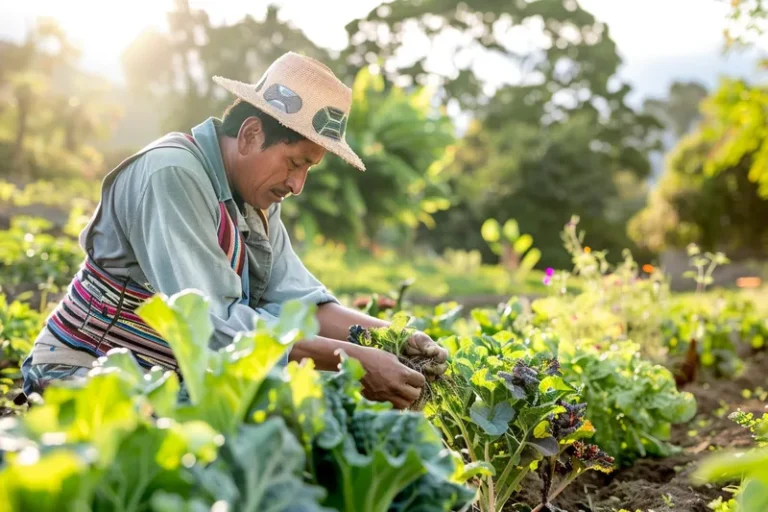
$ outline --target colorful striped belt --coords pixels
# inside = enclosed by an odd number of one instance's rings
[[[70,286],[67,294],[49,318],[47,324],[48,328],[59,341],[75,349],[86,351],[95,357],[101,357],[113,348],[122,347],[130,350],[142,366],[149,368],[156,365],[175,370],[176,363],[170,346],[136,314],[137,308],[153,294],[149,291],[126,278],[121,280],[115,278],[95,264],[89,257],[81,267]]]
[[[149,368],[156,365],[176,371],[177,365],[171,347],[135,313],[138,307],[154,294],[129,278],[116,278],[96,264],[89,255],[70,285],[67,294],[48,319],[47,327],[60,342],[76,350],[82,350],[97,358],[103,356],[113,348],[122,347],[131,351],[142,367]],[[241,278],[242,290],[241,303],[248,304],[248,284],[247,261],[244,240],[223,201],[220,205],[221,219],[218,231],[219,244],[231,265]]]

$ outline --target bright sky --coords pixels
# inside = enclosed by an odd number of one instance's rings
[[[648,95],[662,95],[673,79],[698,79],[713,88],[720,74],[756,77],[753,57],[738,55],[723,56],[721,52],[726,4],[721,0],[580,0],[581,5],[607,24],[624,60],[621,76],[637,89],[635,101]],[[58,19],[73,41],[84,50],[83,63],[87,69],[100,72],[115,80],[121,80],[119,56],[143,26],[152,25],[163,28],[165,20],[165,10],[172,5],[172,0],[134,0],[127,2],[100,0],[27,0],[0,2],[0,38],[21,39],[36,16],[48,15]],[[354,18],[363,16],[381,0],[283,0],[277,3],[285,6],[284,17],[290,19],[318,44],[340,50],[346,43],[345,24]],[[237,20],[247,13],[259,16],[267,2],[260,0],[190,0],[193,8],[204,7],[214,22]]]

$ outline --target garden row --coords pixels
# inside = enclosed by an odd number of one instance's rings
[[[412,328],[427,332],[449,350],[451,358],[445,377],[429,385],[422,411],[399,412],[364,399],[360,392],[362,369],[353,359],[345,359],[338,373],[316,372],[310,363],[278,364],[292,342],[312,336],[317,328],[311,308],[287,303],[277,325],[261,325],[218,352],[206,347],[211,330],[205,298],[193,293],[154,299],[142,308],[141,315],[171,344],[179,362],[179,374],[155,370],[145,373],[127,353],[118,351],[102,359],[86,383],[53,385],[36,405],[0,422],[0,510],[160,510],[325,510],[463,510],[472,505],[485,512],[514,509],[552,510],[569,483],[590,469],[605,472],[630,465],[639,458],[671,456],[681,450],[670,441],[673,425],[687,423],[696,413],[695,398],[678,387],[703,377],[734,377],[742,370],[741,352],[761,350],[768,330],[757,303],[738,293],[702,293],[690,296],[672,296],[660,272],[643,279],[629,254],[623,263],[611,269],[601,253],[582,250],[573,222],[564,233],[583,292],[565,293],[570,274],[562,271],[547,277],[550,296],[530,302],[514,298],[495,309],[478,309],[465,316],[457,304],[443,304],[434,309],[414,308],[408,313],[369,302],[365,310],[394,321],[388,330],[352,330],[349,341],[376,346],[397,354],[411,367],[425,367],[430,361],[410,360],[401,349]],[[759,449],[737,459],[726,453],[701,467],[698,478],[741,478],[742,512],[754,511],[768,484],[758,472],[767,455]],[[40,325],[40,315],[18,302],[0,305],[4,357],[18,364]],[[700,254],[692,247],[693,277],[706,286],[709,268],[724,261],[721,255]],[[764,427],[759,419],[744,414],[733,416],[763,443]],[[17,366],[4,369],[17,377]]]

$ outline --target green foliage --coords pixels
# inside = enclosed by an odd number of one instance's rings
[[[406,510],[459,510],[471,501],[475,494],[461,484],[464,471],[454,455],[444,449],[438,433],[421,414],[396,412],[388,406],[369,402],[360,395],[362,368],[357,361],[345,358],[339,372],[321,376],[310,364],[279,367],[278,362],[296,340],[313,337],[318,329],[312,309],[299,302],[285,303],[279,320],[270,326],[260,322],[252,333],[239,335],[232,344],[215,352],[206,346],[211,330],[206,299],[192,290],[166,299],[156,296],[140,308],[140,315],[172,345],[183,377],[183,392],[177,374],[157,367],[145,373],[126,349],[115,349],[98,361],[86,380],[52,385],[44,392],[43,403],[34,406],[19,420],[4,421],[0,428],[0,510],[150,510],[209,510],[218,501],[233,510],[253,511],[324,510]]]
[[[766,509],[768,505],[768,478],[765,471],[765,467],[768,462],[768,448],[756,448],[748,451],[726,451],[709,456],[697,469],[693,477],[694,482],[698,483],[728,481],[742,478],[741,490],[735,499],[738,506],[736,510],[743,512],[755,512]]]
[[[628,465],[638,457],[655,456],[669,456],[679,451],[669,443],[672,425],[690,421],[696,413],[696,402],[692,394],[678,391],[672,373],[667,369],[643,359],[636,343],[620,342],[609,344],[590,344],[588,340],[582,340],[578,345],[569,347],[561,341],[560,352],[564,376],[572,382],[583,386],[583,397],[590,405],[590,418],[597,431],[595,442],[603,449],[616,458],[619,464]]]
[[[406,259],[393,250],[376,251],[372,254],[354,252],[341,244],[327,243],[312,246],[301,252],[302,261],[313,274],[338,296],[353,294],[376,294],[382,296],[398,289],[401,283],[414,280],[408,289],[408,297],[448,298],[457,299],[462,297],[495,295],[504,296],[516,294],[541,294],[547,289],[542,283],[542,273],[534,270],[521,282],[516,282],[507,270],[497,265],[482,264],[478,252],[448,251],[441,257],[418,255]]]
[[[427,406],[427,413],[444,434],[451,447],[467,454],[471,463],[479,466],[480,509],[484,511],[501,511],[519,487],[525,475],[539,467],[545,483],[542,490],[543,504],[552,498],[577,476],[588,469],[611,470],[613,459],[596,449],[592,450],[578,440],[592,435],[595,431],[583,415],[585,404],[576,405],[571,402],[580,399],[581,393],[560,376],[558,361],[535,354],[520,340],[505,331],[494,336],[452,337],[441,340],[451,354],[449,366],[444,379],[433,383],[434,401]],[[556,474],[561,478],[559,490],[551,496],[550,489]],[[593,458],[585,455],[588,450]]]
[[[163,131],[187,131],[208,117],[224,111],[233,98],[221,94],[210,77],[217,75],[254,84],[271,63],[287,51],[294,51],[328,63],[328,53],[314,44],[304,33],[278,17],[278,9],[273,5],[268,7],[263,21],[248,15],[229,24],[214,25],[204,10],[191,8],[187,0],[174,1],[173,9],[167,13],[167,31],[149,29],[141,33],[121,56],[121,62],[130,88],[159,109],[163,119]],[[259,41],[258,48],[254,48],[254,40]]]
[[[429,88],[420,88],[409,92],[397,87],[386,87],[382,76],[369,68],[362,68],[356,77],[352,89],[352,105],[346,135],[349,144],[364,161],[367,171],[362,174],[333,155],[327,155],[309,177],[303,194],[284,206],[285,217],[304,239],[313,240],[317,235],[354,244],[361,240],[372,240],[383,227],[401,231],[401,239],[421,223],[431,227],[436,226],[431,214],[449,207],[443,169],[452,159],[453,125],[444,112],[431,108],[433,93]]]
[[[23,358],[29,354],[33,342],[42,326],[44,319],[42,315],[30,307],[27,303],[16,301],[9,303],[6,295],[0,294],[0,369],[18,367]]]
[[[545,105],[556,108],[564,104],[551,101],[556,94],[567,95],[587,84],[591,94],[598,96],[607,93],[607,81],[615,72],[620,60],[606,26],[579,5],[559,2],[500,2],[485,0],[468,3],[455,0],[436,0],[415,3],[407,0],[398,0],[372,10],[365,18],[352,21],[346,28],[351,44],[342,55],[352,73],[364,65],[372,53],[383,62],[389,78],[411,84],[422,84],[432,80],[446,90],[444,101],[458,101],[462,106],[476,108],[487,95],[482,81],[471,64],[476,57],[493,54],[499,66],[531,77],[525,85],[516,84],[504,90],[518,93],[523,115],[535,111],[539,117]],[[457,57],[450,60],[446,66],[433,66],[430,56],[438,52],[449,52]],[[522,48],[510,34],[516,30],[529,37],[532,43]],[[409,46],[413,33],[418,34],[427,44]],[[574,94],[573,101],[580,105],[587,104],[591,99]],[[405,49],[412,56],[405,61],[394,58]]]
[[[761,417],[755,418],[754,414],[744,412],[739,410],[739,411],[733,413],[728,417],[730,419],[751,432],[758,446],[763,447],[768,446],[768,413],[764,413]]]
[[[630,235],[638,243],[654,251],[659,251],[667,247],[683,247],[693,241],[708,251],[721,250],[741,257],[759,257],[764,255],[768,234],[763,223],[756,221],[768,213],[768,173],[764,172],[768,152],[765,141],[766,106],[768,97],[765,88],[748,85],[745,81],[724,79],[717,90],[702,103],[703,118],[696,130],[681,140],[668,158],[667,166],[657,189],[651,194],[647,207],[636,215],[629,224]]]
[[[560,250],[559,229],[574,214],[579,215],[591,234],[590,244],[608,248],[615,261],[623,249],[633,244],[623,233],[626,220],[641,207],[645,194],[642,181],[651,170],[645,155],[653,145],[649,133],[656,126],[651,119],[640,118],[631,126],[622,123],[636,114],[629,112],[617,114],[621,121],[603,123],[590,111],[576,112],[559,122],[543,123],[538,117],[525,118],[511,105],[489,105],[488,119],[470,126],[459,146],[455,163],[448,170],[454,189],[460,194],[456,201],[456,214],[449,211],[437,216],[437,222],[444,226],[439,237],[430,236],[429,240],[436,248],[468,246],[466,231],[479,230],[485,218],[515,218],[533,238],[542,253],[541,264],[561,268],[568,264],[566,257]],[[501,102],[504,95],[499,94],[494,101]]]
[[[18,216],[12,219],[10,229],[0,232],[0,284],[45,283],[49,281],[56,286],[64,286],[69,283],[83,259],[83,253],[76,240],[69,237],[56,236],[47,232],[52,224],[44,219]]]
[[[110,89],[105,81],[93,76],[85,76],[78,68],[79,53],[56,23],[51,18],[40,18],[20,43],[4,41],[0,53],[3,68],[0,72],[0,88],[5,93],[0,108],[0,154],[6,167],[0,173],[26,179],[37,177],[85,176],[92,177],[102,172],[103,158],[93,144],[106,137],[119,114],[117,109],[106,97]]]
[[[345,360],[342,373],[326,377],[327,386],[338,391],[336,395],[327,394],[324,432],[318,437],[313,457],[317,476],[329,489],[328,504],[339,510],[369,510],[373,512],[391,510],[457,510],[473,499],[473,493],[456,484],[454,456],[442,449],[438,431],[420,414],[408,412],[402,413],[369,402],[361,397],[359,379],[363,370],[355,360]]]
[[[489,245],[495,254],[501,256],[501,265],[513,271],[516,279],[524,278],[541,259],[541,251],[533,247],[533,237],[526,233],[520,234],[518,223],[515,219],[508,219],[501,228],[496,218],[486,219],[481,228],[481,233],[484,239]]]
[[[699,106],[701,102],[707,95],[707,89],[702,85],[696,82],[674,82],[670,85],[667,97],[663,99],[653,98],[643,101],[643,109],[662,121],[666,127],[678,138],[684,136],[700,118],[700,111]]]

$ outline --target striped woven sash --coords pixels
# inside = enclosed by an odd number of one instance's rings
[[[58,340],[71,348],[85,351],[96,357],[101,357],[113,348],[120,347],[130,350],[142,366],[148,368],[156,365],[173,370],[178,369],[170,346],[136,314],[137,308],[154,294],[128,278],[116,278],[100,267],[88,256],[69,286],[67,294],[48,319],[47,327]],[[247,303],[246,251],[242,237],[225,204],[220,202],[221,220],[218,231],[219,244],[231,265],[243,281],[243,297],[240,301]]]

